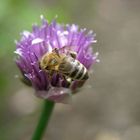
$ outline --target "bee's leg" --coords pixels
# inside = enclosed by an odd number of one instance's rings
[[[52,69],[49,73],[51,77],[52,75],[53,77],[54,72]]]
[[[71,83],[73,81],[72,78],[66,78],[67,82]]]
[[[66,82],[66,86],[67,88],[71,86],[72,80],[71,78],[64,76],[63,77]]]
[[[72,58],[76,59],[77,55],[77,53],[73,51],[71,51],[69,52]]]
[[[48,78],[51,80],[54,73],[53,69],[52,71],[51,69],[48,73]]]

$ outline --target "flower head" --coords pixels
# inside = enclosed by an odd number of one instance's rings
[[[81,63],[89,70],[89,69],[97,60],[97,55],[93,53],[91,45],[96,42],[95,37],[95,33],[94,35],[91,31],[87,33],[86,34],[86,29],[78,29],[78,26],[73,24],[71,25],[64,25],[58,24],[54,19],[50,24],[43,18],[45,17],[41,16],[42,24],[41,26],[34,25],[32,31],[33,32],[23,31],[21,34],[21,40],[17,42],[16,43],[16,49],[15,53],[17,54],[16,63],[22,74],[25,82],[29,84],[35,89],[36,93],[37,96],[46,99],[52,100],[57,102],[61,102],[63,98],[72,93],[78,88],[82,86],[85,82],[75,80],[70,83],[70,86],[67,80],[59,73],[55,73],[55,71],[52,76],[51,74],[51,79],[49,73],[40,69],[39,65],[39,61],[45,53],[50,52],[54,49],[57,48],[64,48],[62,47],[66,46],[70,47],[73,46],[73,51],[77,53],[77,55],[76,59]]]

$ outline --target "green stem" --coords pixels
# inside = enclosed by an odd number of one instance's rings
[[[45,128],[47,127],[49,120],[53,110],[54,106],[55,103],[52,101],[47,101],[49,100],[45,101],[44,107],[42,111],[42,113],[39,120],[38,124],[32,138],[32,140],[41,140],[44,132],[45,132]]]

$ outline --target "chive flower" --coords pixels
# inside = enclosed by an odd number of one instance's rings
[[[51,100],[57,102],[63,102],[64,99],[68,97],[75,92],[84,85],[85,81],[79,81],[75,80],[70,83],[70,86],[69,84],[65,78],[60,74],[59,73],[55,73],[49,78],[50,77],[49,73],[46,72],[40,69],[39,65],[39,61],[45,53],[52,51],[55,48],[64,48],[62,47],[66,46],[70,47],[73,46],[73,51],[77,53],[77,55],[76,59],[81,63],[89,70],[94,63],[98,61],[97,57],[97,53],[93,53],[92,45],[96,42],[95,38],[95,34],[91,31],[87,32],[85,28],[83,29],[79,29],[78,25],[72,24],[73,25],[65,24],[67,25],[57,23],[55,18],[50,24],[42,15],[41,18],[42,23],[40,26],[36,25],[33,25],[32,30],[32,32],[26,31],[21,32],[21,37],[20,41],[16,41],[16,50],[15,52],[17,56],[16,59],[16,63],[21,72],[22,76],[23,76],[22,80],[28,85],[31,85],[35,90],[35,95],[41,98]]]

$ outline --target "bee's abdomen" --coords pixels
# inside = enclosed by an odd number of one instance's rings
[[[74,63],[72,65],[72,69],[68,76],[72,78],[72,79],[79,80],[87,80],[88,78],[88,74],[87,70],[84,65],[79,62],[80,61],[75,60],[71,63]]]

